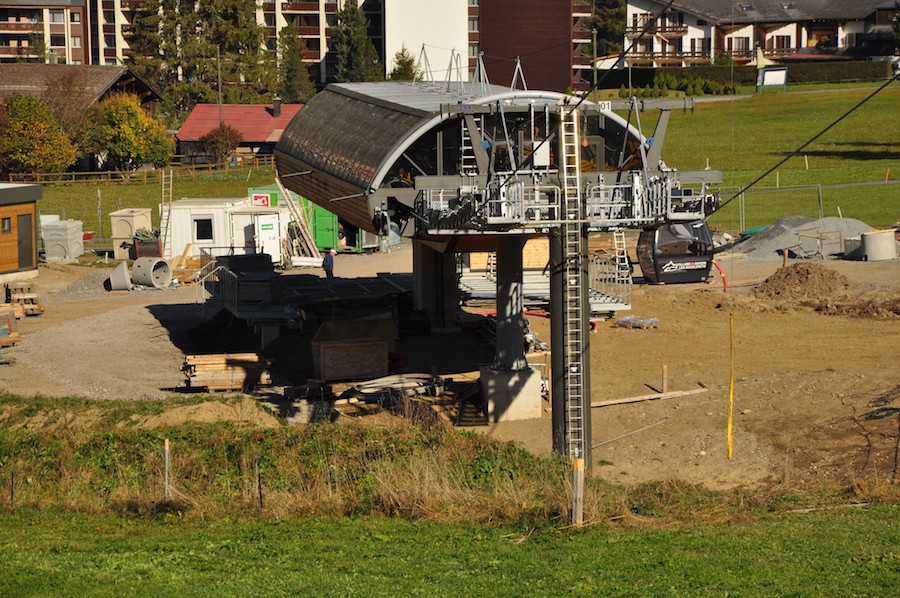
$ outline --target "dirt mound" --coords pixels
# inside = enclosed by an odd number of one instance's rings
[[[900,319],[900,295],[884,296],[878,293],[857,299],[841,299],[835,300],[827,299],[814,306],[814,310],[827,315],[833,315],[885,319]]]
[[[839,291],[849,288],[849,282],[847,278],[839,273],[814,263],[800,263],[780,268],[771,276],[755,288],[752,293],[757,298],[794,301],[801,300],[821,300],[826,299]]]

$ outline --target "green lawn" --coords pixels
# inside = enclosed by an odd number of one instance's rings
[[[537,530],[525,539],[520,530],[371,518],[358,519],[226,520],[186,523],[171,515],[152,520],[66,514],[50,511],[0,515],[0,595],[68,595],[295,595],[558,596],[562,595],[701,596],[895,596],[900,583],[900,506],[886,506],[781,515],[749,525],[703,526],[665,530],[616,530],[604,525],[583,530]]]

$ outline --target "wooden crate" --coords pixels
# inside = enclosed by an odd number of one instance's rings
[[[327,381],[342,380],[363,380],[385,376],[388,372],[389,351],[393,340],[388,330],[393,330],[377,320],[373,321],[359,320],[359,321],[323,324],[312,340],[312,349],[314,368],[318,379]],[[374,336],[363,336],[367,332]]]
[[[211,391],[248,391],[257,386],[271,384],[271,377],[269,372],[271,361],[254,353],[233,354],[187,355],[181,369],[186,378],[185,382],[187,387],[194,388],[206,388]]]

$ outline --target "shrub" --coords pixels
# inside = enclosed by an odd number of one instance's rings
[[[229,154],[235,150],[242,140],[242,134],[235,128],[227,124],[222,124],[200,138],[201,145],[205,153],[210,156],[211,160],[216,163],[223,162]]]

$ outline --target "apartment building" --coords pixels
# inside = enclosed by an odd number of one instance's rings
[[[90,64],[89,15],[84,0],[46,0],[42,1],[0,0],[0,62],[30,61],[35,62],[50,62],[70,64]]]
[[[477,26],[478,40],[490,82],[498,84],[510,84],[515,70],[518,56],[529,88],[559,91],[584,91],[589,88],[592,78],[592,35],[591,26],[592,6],[589,1],[574,0],[469,0],[470,4],[478,5]]]
[[[893,0],[832,0],[825,2],[810,0],[696,0],[689,2],[676,2],[665,12],[660,14],[668,3],[651,0],[628,0],[625,39],[625,48],[635,44],[628,62],[633,66],[686,66],[712,63],[718,55],[728,54],[736,63],[747,63],[755,58],[758,47],[766,57],[777,61],[838,59],[844,57],[862,57],[893,52],[889,34],[894,10]],[[649,30],[647,26],[656,15],[660,15]]]

